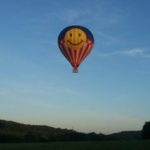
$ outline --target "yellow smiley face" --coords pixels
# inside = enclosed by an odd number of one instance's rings
[[[87,36],[86,36],[85,32],[78,28],[72,28],[74,29],[70,29],[70,30],[66,32],[64,39],[65,42],[69,48],[75,50],[79,50],[83,47],[87,40]]]

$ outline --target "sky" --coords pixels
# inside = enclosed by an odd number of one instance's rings
[[[84,132],[93,132],[106,134],[129,130],[141,130],[144,122],[150,120],[150,41],[150,21],[149,17],[150,11],[149,7],[150,5],[150,0],[112,0],[77,0],[73,1],[63,0],[25,0],[1,0],[0,3],[0,119],[10,120],[30,124],[49,125],[47,126],[66,128]],[[90,29],[94,36],[95,42],[93,50],[86,60],[80,65],[78,74],[73,74],[71,65],[67,61],[61,53],[57,44],[57,39],[59,34],[62,29],[71,25],[81,25]]]

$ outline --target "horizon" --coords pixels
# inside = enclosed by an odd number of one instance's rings
[[[150,96],[150,66],[150,29],[149,27],[150,23],[149,16],[150,12],[149,8],[150,2],[146,1],[143,2],[139,0],[135,1],[125,0],[127,1],[110,0],[106,1],[102,0],[81,0],[71,1],[63,0],[61,4],[58,0],[53,1],[43,0],[32,0],[28,1],[0,1],[0,8],[1,25],[0,30],[0,118],[6,120],[10,120],[27,124],[41,124],[56,127],[72,129],[84,132],[101,132],[104,134],[108,134],[126,130],[141,130],[145,122],[150,120],[149,114]],[[80,65],[78,74],[73,74],[71,65],[67,61],[61,53],[57,44],[57,39],[60,32],[66,27],[72,25],[80,25],[86,27],[93,33],[95,42],[93,50],[84,62]]]
[[[65,130],[70,130],[83,133],[88,134],[89,133],[93,133],[94,132],[94,133],[99,134],[109,135],[118,133],[127,132],[134,132],[139,131],[140,132],[143,130],[124,130],[110,133],[106,134],[103,133],[99,131],[100,132],[95,132],[94,131],[88,132],[84,132],[76,130],[72,128],[67,128],[55,127],[43,124],[32,124],[28,123],[28,125],[27,123],[19,122],[11,120],[0,119],[0,121],[3,121],[15,123],[23,125],[25,125],[29,126],[27,125],[31,126],[43,126],[53,128]]]

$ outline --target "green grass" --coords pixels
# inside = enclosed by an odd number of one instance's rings
[[[8,144],[0,144],[0,150],[150,150],[150,141],[105,141],[103,142],[62,142],[44,143],[26,143]]]

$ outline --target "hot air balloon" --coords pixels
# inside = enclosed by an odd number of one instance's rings
[[[73,68],[73,73],[77,73],[78,72],[78,68],[79,66],[85,59],[90,53],[92,50],[94,43],[94,38],[92,33],[86,28],[82,26],[74,25],[76,26],[71,26],[67,27],[60,32],[58,39],[58,44],[60,49],[62,53],[66,58],[72,66]]]

